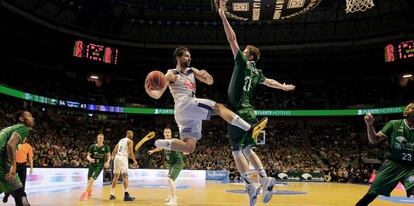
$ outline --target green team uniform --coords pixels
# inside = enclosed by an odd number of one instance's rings
[[[379,169],[377,175],[368,192],[369,194],[389,196],[392,190],[396,187],[399,182],[403,184],[406,190],[411,189],[414,185],[414,128],[409,128],[404,119],[400,120],[392,120],[385,125],[381,131],[385,135],[390,139],[390,144],[386,154],[386,160]]]
[[[94,145],[89,146],[88,151],[91,155],[91,158],[95,159],[95,162],[90,164],[88,171],[88,181],[91,177],[94,178],[96,180],[100,174],[104,166],[106,154],[110,152],[110,147],[107,145],[103,145],[102,147],[98,147],[96,144],[92,144]]]
[[[29,128],[23,124],[17,124],[3,129],[3,130],[0,131],[0,154],[1,152],[0,159],[0,192],[10,193],[14,191],[23,187],[23,186],[17,174],[16,175],[16,181],[9,181],[5,179],[6,174],[8,173],[10,169],[11,163],[8,157],[7,150],[7,143],[11,137],[14,132],[20,136],[19,144],[23,143],[27,137],[29,133]],[[16,146],[16,151],[17,149],[17,144]]]
[[[166,159],[168,163],[169,167],[169,170],[168,177],[175,181],[176,179],[179,175],[181,171],[184,167],[184,156],[182,152],[180,152],[164,150]]]
[[[253,100],[254,92],[258,84],[263,83],[266,79],[261,70],[256,68],[256,63],[252,61],[248,61],[243,54],[241,50],[239,50],[235,59],[235,65],[228,90],[228,104],[231,110],[237,114],[243,119],[249,123],[252,124],[256,123],[258,120],[254,111],[254,108],[252,104]],[[246,132],[238,127],[228,124],[228,134],[230,142],[232,146],[233,151],[236,151],[245,147],[251,145],[255,146],[256,144],[251,135]]]

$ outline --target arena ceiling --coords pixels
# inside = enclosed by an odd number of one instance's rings
[[[197,48],[216,49],[227,48],[223,30],[218,16],[210,0],[2,0],[1,6],[11,11],[51,28],[71,34],[127,46],[163,48],[178,43],[190,44]],[[240,44],[253,43],[265,50],[274,50],[312,48],[327,46],[351,46],[355,44],[371,44],[377,42],[385,42],[391,39],[405,38],[412,37],[414,26],[414,0],[375,0],[376,6],[368,11],[352,14],[345,14],[345,0],[323,0],[320,4],[313,10],[304,15],[291,19],[279,22],[271,22],[249,23],[236,21],[232,23],[235,28]]]

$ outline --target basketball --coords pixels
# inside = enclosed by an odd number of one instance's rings
[[[162,72],[155,70],[154,70],[147,75],[145,82],[145,87],[151,90],[159,90],[163,88],[166,84],[167,82],[165,76]]]

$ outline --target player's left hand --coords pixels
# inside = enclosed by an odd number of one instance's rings
[[[29,173],[31,176],[33,173],[33,168],[30,168]]]

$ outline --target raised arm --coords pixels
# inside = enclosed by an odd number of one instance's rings
[[[165,75],[166,80],[167,82],[164,87],[159,90],[151,90],[148,85],[147,87],[148,82],[145,82],[145,89],[148,95],[153,98],[155,99],[159,99],[163,94],[167,88],[170,82],[171,82],[175,81],[176,77],[176,75],[172,72],[169,69]]]
[[[225,14],[225,4],[226,4],[224,0],[220,0],[220,7],[218,11],[219,14],[222,20],[227,39],[230,45],[234,57],[236,57],[239,50],[239,44],[238,46],[236,35],[230,24],[227,19],[227,18]]]
[[[373,125],[375,120],[371,114],[369,113],[368,112],[364,118],[365,124],[366,122],[367,130],[367,134],[369,142],[369,143],[374,144],[376,144],[382,141],[387,138],[385,134],[384,134],[380,131],[381,132],[376,132],[374,127]]]
[[[279,89],[286,91],[290,91],[295,89],[295,86],[290,84],[286,84],[284,83],[282,84],[277,81],[273,79],[266,78],[264,82],[262,84],[266,85],[267,86],[272,88]]]
[[[205,70],[199,70],[193,67],[192,68],[195,78],[204,83],[209,84],[207,85],[212,85],[214,82],[214,80],[212,76]]]

